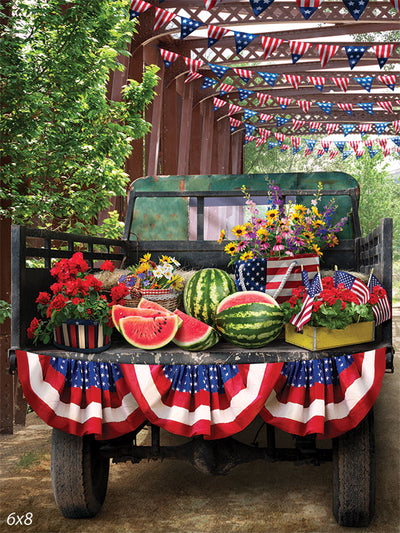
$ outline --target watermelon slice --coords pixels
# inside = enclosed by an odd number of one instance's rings
[[[226,297],[221,301],[216,310],[216,314],[217,314],[224,310],[238,305],[250,303],[264,303],[268,304],[272,306],[279,306],[275,299],[270,296],[266,293],[259,291],[241,291],[232,294]]]
[[[179,310],[174,311],[182,320],[182,325],[172,340],[178,346],[186,350],[193,351],[203,351],[215,345],[219,339],[219,335],[215,329],[195,318],[184,313]]]
[[[174,337],[178,329],[178,317],[172,313],[169,315],[162,315],[153,317],[133,316],[129,316],[121,319],[119,324],[121,332],[127,342],[138,348],[147,349],[157,349],[162,347],[169,343]]]
[[[138,309],[145,310],[143,309],[148,309],[161,312],[169,315],[174,314],[174,313],[157,303],[146,299],[142,297],[138,305]],[[180,328],[182,324],[182,320],[180,316],[178,322],[178,327]]]
[[[142,309],[127,307],[120,305],[115,305],[112,307],[111,316],[114,324],[118,331],[120,331],[119,323],[122,318],[129,316],[140,316],[149,317],[162,316],[167,314],[159,310],[151,309]]]

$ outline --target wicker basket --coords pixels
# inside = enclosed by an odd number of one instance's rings
[[[136,289],[131,289],[129,297],[125,298],[124,303],[125,306],[134,308],[138,307],[138,305],[142,296],[140,291]]]
[[[141,296],[146,299],[157,303],[162,306],[171,311],[175,311],[179,307],[180,293],[176,294],[167,289],[145,289],[141,288],[140,291]]]

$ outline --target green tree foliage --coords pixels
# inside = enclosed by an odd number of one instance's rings
[[[149,130],[149,125],[143,118],[143,112],[154,96],[157,66],[145,68],[142,84],[130,79],[124,88],[121,101],[115,102],[107,99],[107,85],[111,70],[124,69],[117,59],[120,54],[128,55],[128,45],[135,31],[135,22],[127,19],[127,2],[119,0],[98,0],[91,2],[84,0],[10,0],[11,18],[5,17],[0,53],[3,77],[0,86],[2,109],[0,128],[3,143],[1,154],[3,165],[2,185],[0,198],[11,199],[12,208],[0,214],[12,217],[13,222],[69,231],[75,225],[88,233],[91,224],[100,211],[109,208],[111,196],[124,195],[129,179],[124,170],[124,163],[131,150],[131,141],[141,137]]]

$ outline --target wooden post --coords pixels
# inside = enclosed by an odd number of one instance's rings
[[[213,104],[211,99],[208,99],[202,103],[203,112],[202,115],[202,130],[201,141],[200,164],[200,174],[211,174],[212,152],[213,141],[214,119]]]
[[[243,165],[243,132],[236,132],[232,137],[232,151],[231,155],[232,167],[232,174],[241,174]]]
[[[159,167],[160,136],[161,130],[161,124],[163,100],[164,72],[164,65],[160,58],[158,58],[158,66],[160,66],[159,77],[159,82],[156,88],[156,96],[152,104],[151,121],[151,131],[150,135],[146,137],[146,175],[157,175]],[[147,149],[147,142],[148,144],[148,152]]]
[[[144,147],[143,138],[141,138],[131,142],[132,151],[126,162],[125,169],[132,181],[144,175],[144,158],[143,149]],[[136,49],[130,59],[128,71],[128,78],[133,79],[141,83],[143,79],[143,47],[141,46],[137,49]]]
[[[189,174],[200,174],[201,131],[201,112],[200,105],[198,105],[193,108],[191,120],[191,132],[189,154]]]
[[[178,110],[180,106],[178,100],[176,79],[169,84],[169,86],[164,88],[162,111],[161,149],[161,174],[176,174],[178,157],[178,142],[179,137],[178,132],[178,118],[180,114]]]
[[[216,144],[218,148],[218,159],[217,174],[229,174],[230,146],[231,142],[230,135],[230,127],[229,120],[226,118],[218,121],[218,129],[217,133],[218,137],[218,142],[214,144]]]
[[[189,157],[191,141],[192,118],[193,114],[192,106],[193,106],[193,83],[188,83],[184,84],[182,109],[180,127],[178,159],[177,174],[180,175],[185,175],[189,173]]]

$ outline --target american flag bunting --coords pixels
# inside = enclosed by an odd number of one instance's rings
[[[338,45],[333,45],[317,44],[317,49],[319,53],[320,63],[321,61],[321,67],[324,68],[329,61],[334,55],[338,50],[341,47]]]
[[[348,78],[342,78],[334,77],[330,77],[330,78],[335,84],[338,87],[344,92],[346,92],[347,91],[350,79]]]
[[[208,25],[207,29],[208,35],[208,47],[210,47],[217,42],[229,32],[228,28],[219,27],[212,25]]]
[[[261,36],[260,37],[263,49],[263,54],[265,59],[269,57],[284,41],[285,40],[277,38]]]
[[[272,119],[273,117],[272,115],[263,113],[260,113],[260,121],[262,122],[266,122]]]
[[[142,0],[133,0],[130,7],[130,18],[131,20],[141,14],[145,12],[150,8],[154,6],[151,4]]]
[[[382,68],[385,64],[388,59],[392,54],[395,47],[395,44],[391,43],[391,44],[376,45],[371,47],[371,49],[375,52],[378,62],[380,68]]]
[[[299,87],[300,82],[302,78],[302,76],[298,75],[293,75],[283,74],[283,79],[293,87],[297,90]]]
[[[292,61],[294,64],[311,48],[312,44],[312,43],[303,42],[299,41],[293,41],[289,40],[288,42],[290,47],[292,57]]]
[[[250,3],[254,13],[256,17],[260,14],[272,4],[274,0],[250,0]]]
[[[326,83],[326,77],[319,77],[311,76],[307,76],[307,80],[315,86],[318,90],[322,91],[325,83]]]
[[[381,76],[377,76],[376,78],[387,86],[390,90],[394,91],[396,83],[396,80],[397,76],[395,75],[379,75]]]
[[[156,31],[171,21],[176,18],[176,15],[173,13],[155,6],[155,8],[154,31]]]
[[[299,8],[301,13],[307,21],[309,19],[318,8],[320,5],[322,0],[296,0],[296,2]]]

